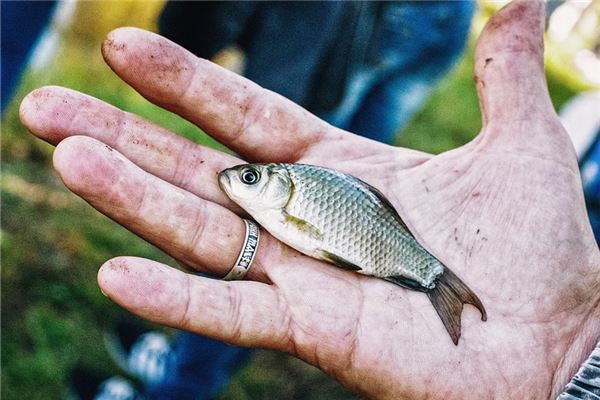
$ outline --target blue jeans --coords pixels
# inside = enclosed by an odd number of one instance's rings
[[[461,54],[467,40],[471,21],[475,8],[473,2],[467,1],[452,2],[397,2],[386,3],[379,30],[379,41],[366,63],[357,66],[351,73],[340,103],[336,108],[319,115],[333,125],[381,142],[390,142],[396,134],[420,108],[438,81],[445,75]]]
[[[214,395],[224,388],[237,369],[245,365],[253,353],[250,349],[232,346],[209,338],[182,331],[176,337],[172,345],[172,353],[167,363],[166,369],[167,373],[163,381],[145,388],[144,398],[162,400],[207,399]]]
[[[580,164],[581,170],[582,181],[586,203],[588,214],[597,243],[600,245],[600,130],[596,135],[595,139],[586,155],[582,159]]]

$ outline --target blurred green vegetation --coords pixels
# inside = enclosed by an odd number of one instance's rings
[[[453,71],[442,81],[423,107],[412,119],[410,123],[402,130],[396,141],[397,145],[416,149],[435,154],[457,147],[470,141],[479,131],[481,127],[481,119],[478,100],[473,80],[473,56],[475,39],[472,39],[465,55],[455,67]],[[572,83],[561,80],[550,71],[546,70],[549,90],[555,109],[559,109],[576,93],[583,87],[578,82]]]
[[[61,29],[62,42],[50,64],[41,69],[27,71],[12,103],[2,118],[1,246],[2,254],[2,376],[1,395],[3,399],[37,399],[60,398],[65,394],[69,370],[78,363],[106,373],[118,372],[107,356],[102,341],[102,329],[122,312],[99,292],[95,278],[97,267],[109,258],[119,255],[137,255],[176,265],[169,257],[94,210],[83,201],[67,191],[51,168],[52,146],[34,139],[18,121],[18,103],[28,91],[44,85],[63,85],[95,96],[119,107],[143,116],[201,144],[217,146],[214,141],[186,121],[150,104],[116,77],[102,61],[99,50],[102,38],[114,27],[133,24],[148,29],[154,29],[154,21],[162,6],[162,2],[79,2],[74,25]],[[438,153],[465,143],[472,139],[480,128],[481,121],[472,77],[473,39],[464,57],[442,83],[399,138],[397,144],[434,153]],[[219,397],[223,399],[259,399],[282,398],[307,399],[347,399],[356,398],[316,369],[283,354],[260,350],[251,363],[240,371]],[[550,73],[548,80],[554,104],[558,108],[575,93],[577,87]]]

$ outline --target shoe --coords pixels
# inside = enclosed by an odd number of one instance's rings
[[[170,341],[166,334],[156,331],[146,331],[142,325],[129,321],[122,321],[117,324],[115,328],[105,333],[105,344],[110,355],[114,362],[125,372],[138,379],[145,385],[151,385],[162,381],[165,375],[168,361],[172,354],[171,349]]]
[[[142,396],[131,381],[119,376],[103,376],[98,373],[82,367],[77,367],[71,372],[70,379],[70,388],[67,396],[67,400],[143,400]]]

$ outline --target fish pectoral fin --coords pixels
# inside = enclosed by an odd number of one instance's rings
[[[310,223],[304,220],[297,217],[291,215],[284,210],[284,222],[291,225],[300,231],[307,234],[311,237],[317,240],[323,240],[323,233],[316,227]]]
[[[408,289],[410,289],[425,292],[429,290],[416,281],[406,277],[398,275],[399,276],[390,276],[383,278],[386,280]]]
[[[319,249],[317,252],[317,257],[334,265],[341,268],[352,271],[359,271],[362,269],[350,261],[343,258],[325,250]]]

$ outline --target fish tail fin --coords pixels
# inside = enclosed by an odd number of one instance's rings
[[[436,282],[435,288],[427,292],[429,298],[455,345],[457,345],[461,334],[461,317],[463,304],[470,304],[476,307],[480,312],[482,321],[487,321],[487,316],[486,311],[483,305],[475,293],[450,270],[444,267],[444,271]]]

